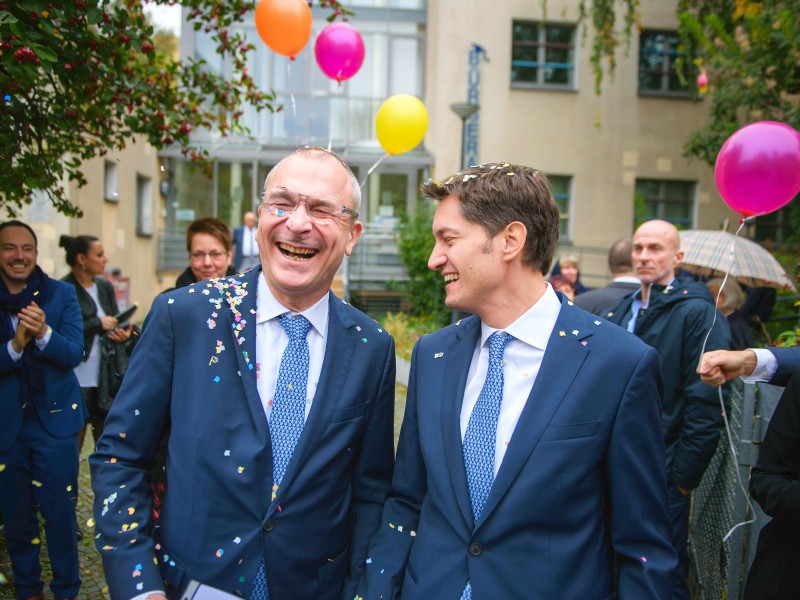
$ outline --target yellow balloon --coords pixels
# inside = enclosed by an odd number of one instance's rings
[[[428,114],[425,106],[417,97],[406,94],[397,94],[387,99],[381,106],[376,117],[376,131],[379,143],[388,154],[400,154],[413,149],[422,141],[427,130],[428,122]]]

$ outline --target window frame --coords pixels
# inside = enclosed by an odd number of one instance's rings
[[[559,243],[569,243],[572,241],[573,219],[574,206],[573,199],[573,189],[574,177],[571,175],[555,173],[557,174],[547,174],[554,200],[558,203],[559,198],[566,201],[566,212],[561,211],[561,207],[559,205],[559,214],[560,218],[559,225]],[[565,181],[566,193],[564,194],[556,193],[554,184],[555,180],[560,180]],[[562,223],[564,226],[564,231],[562,234]]]
[[[511,26],[511,45],[510,84],[512,89],[563,91],[577,91],[577,52],[576,39],[577,27],[574,23],[513,19]],[[568,48],[571,53],[571,63],[551,63],[546,60],[547,48]],[[571,40],[569,44],[558,42],[548,42],[546,32],[551,27],[567,28],[571,29]],[[538,31],[535,42],[519,40],[515,38],[515,30],[518,25],[529,25],[537,27]],[[522,81],[513,79],[513,71],[514,67],[533,67],[537,69],[537,76],[536,81]],[[515,47],[532,46],[536,48],[536,61],[522,61],[513,59]],[[568,83],[551,83],[544,80],[547,67],[566,71],[568,75]]]
[[[136,235],[139,237],[152,237],[154,230],[153,189],[153,183],[151,178],[137,172],[136,177]]]
[[[694,229],[697,219],[697,194],[698,182],[693,180],[663,179],[645,177],[638,177],[634,185],[634,206],[633,225],[635,229],[644,222],[655,219],[665,220],[673,224],[679,229]],[[637,194],[641,196],[646,205],[647,201],[657,202],[655,214],[649,214],[640,221],[636,212],[635,203]],[[685,184],[689,186],[688,193],[685,200],[677,200],[667,196],[666,189],[667,184]],[[671,204],[679,204],[688,206],[688,219],[684,220],[665,215],[664,207]],[[639,185],[644,182],[653,182],[658,184],[659,191],[657,196],[645,197],[639,190]]]
[[[674,68],[676,59],[679,55],[677,47],[680,43],[678,32],[673,30],[652,28],[653,29],[642,29],[639,39],[637,74],[637,94],[642,97],[652,97],[686,99],[691,99],[693,94],[692,83],[687,76],[686,85],[679,90],[669,90],[669,83],[672,76],[679,77],[678,71]],[[649,35],[664,35],[674,37],[674,45],[672,49],[659,52],[655,51],[647,51],[646,54],[661,55],[661,71],[656,71],[648,68],[647,72],[654,73],[660,73],[660,89],[643,88],[641,80],[643,71],[643,49],[642,40]]]

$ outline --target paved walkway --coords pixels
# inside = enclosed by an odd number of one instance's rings
[[[78,505],[78,521],[84,532],[84,538],[79,542],[80,562],[80,572],[82,581],[81,598],[101,600],[109,598],[99,554],[94,545],[93,530],[87,524],[91,516],[93,496],[90,484],[90,478],[87,459],[90,450],[94,445],[88,432],[81,459],[79,479],[80,491]],[[0,590],[0,600],[14,600],[11,565],[6,549],[4,532],[0,531]],[[406,387],[397,384],[396,389],[395,432],[395,444],[399,433],[405,402]],[[45,584],[45,600],[52,600],[47,584],[50,579],[50,570],[46,550],[46,541],[43,536],[42,556]]]

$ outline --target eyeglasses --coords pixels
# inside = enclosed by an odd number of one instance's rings
[[[215,250],[207,253],[205,252],[192,252],[190,255],[191,261],[196,262],[204,262],[207,256],[214,262],[218,262],[226,258],[227,253],[220,251]]]
[[[263,203],[269,213],[277,218],[286,218],[293,214],[301,203],[305,203],[308,216],[311,221],[318,225],[327,225],[337,222],[346,216],[350,216],[354,219],[358,217],[358,213],[347,207],[338,199],[302,195],[280,186],[266,188]]]

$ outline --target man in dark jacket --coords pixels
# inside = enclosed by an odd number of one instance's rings
[[[632,332],[658,352],[664,379],[662,422],[665,444],[669,507],[673,530],[673,541],[680,560],[673,590],[673,598],[689,598],[686,579],[689,495],[698,484],[716,449],[723,421],[717,391],[702,382],[695,370],[704,347],[708,350],[728,349],[730,341],[730,332],[724,316],[717,314],[712,296],[703,284],[676,279],[674,273],[683,258],[678,230],[667,221],[653,220],[642,224],[634,233],[632,255],[633,267],[642,284],[641,289],[606,312],[605,317]]]
[[[608,268],[614,279],[604,287],[591,290],[577,296],[574,301],[578,306],[596,315],[603,315],[606,309],[617,304],[621,300],[639,289],[640,284],[633,271],[632,260],[632,241],[630,237],[626,237],[615,242],[609,250],[608,259]]]

